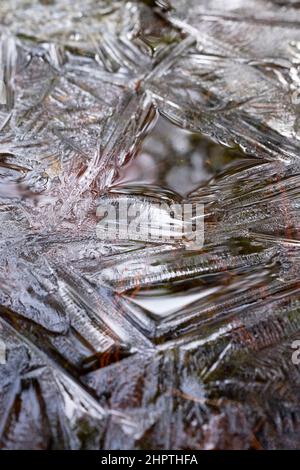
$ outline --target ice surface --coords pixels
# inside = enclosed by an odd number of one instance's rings
[[[300,366],[292,362],[292,342],[300,338],[299,282],[300,278],[299,226],[300,196],[300,36],[299,3],[294,1],[184,0],[131,1],[79,0],[1,0],[0,7],[0,343],[6,354],[0,360],[0,448],[145,449],[250,449],[297,448],[300,444]],[[97,236],[97,206],[123,199],[160,219],[163,225],[169,223],[169,213],[156,207],[156,202],[204,204],[204,248],[194,251],[181,244],[154,239],[102,240]]]

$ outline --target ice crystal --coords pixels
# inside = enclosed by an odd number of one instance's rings
[[[300,36],[299,3],[294,1],[184,0],[153,1],[59,0],[1,0],[0,9],[0,339],[5,358],[0,358],[0,447],[6,449],[82,449],[214,449],[299,448],[300,439],[300,368],[292,360],[292,342],[300,337],[299,279],[300,275],[299,229],[300,213]],[[97,237],[97,206],[122,200],[168,224],[169,213],[156,207],[156,202],[204,204],[204,248],[190,251],[184,244],[130,236],[124,240]]]

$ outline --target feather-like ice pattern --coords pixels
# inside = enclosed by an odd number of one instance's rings
[[[251,2],[251,7],[246,7],[239,2],[227,2],[226,13],[220,2],[212,0],[207,2],[183,2],[174,2],[167,16],[174,25],[181,28],[194,39],[194,46],[187,42],[187,47],[179,51],[178,60],[172,62],[158,74],[153,76],[149,86],[159,107],[168,117],[184,127],[204,132],[226,145],[238,145],[249,153],[267,159],[275,159],[287,162],[297,160],[299,151],[298,134],[298,105],[297,97],[299,93],[298,63],[299,59],[298,45],[300,37],[296,11],[292,7],[287,11],[283,6],[274,4],[270,10],[261,1]],[[268,140],[264,139],[264,132],[268,132]],[[173,82],[174,86],[168,86]]]
[[[32,343],[23,340],[13,327],[9,327],[6,322],[1,320],[1,340],[5,339],[7,347],[6,355],[7,359],[6,363],[0,365],[1,389],[1,449],[43,449],[49,446],[59,449],[64,448],[78,449],[83,448],[97,449],[104,438],[110,420],[114,422],[116,427],[120,427],[120,435],[124,432],[126,418],[120,414],[112,413],[110,418],[108,414],[86,390],[79,385],[54,363],[48,360],[46,356]],[[127,425],[130,426],[129,418]]]
[[[0,5],[0,449],[249,449],[298,448],[300,443],[299,366],[293,360],[293,342],[300,339],[299,292],[300,267],[299,236],[300,217],[299,112],[300,80],[300,37],[299,6],[297,1],[182,0],[127,1],[88,0],[1,0]],[[202,204],[204,208],[204,246],[192,250],[181,218],[169,212],[173,204]],[[104,210],[122,203],[146,220],[153,219],[152,238],[129,227],[127,238],[119,239],[113,231],[128,228],[128,219],[104,217],[107,226],[98,225]],[[184,237],[179,240],[166,238],[170,224]]]

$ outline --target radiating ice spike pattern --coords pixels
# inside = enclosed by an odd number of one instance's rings
[[[86,0],[1,0],[0,11],[0,449],[257,449],[300,448],[300,356],[294,348],[300,337],[300,10],[298,1],[181,0],[126,1]],[[167,212],[156,204],[203,204],[204,246],[196,250],[179,241],[129,234],[127,239],[99,237],[98,206],[121,203],[139,208],[145,218],[153,213],[164,231],[171,220],[181,232],[182,224]],[[123,229],[128,221],[121,218],[118,223]]]

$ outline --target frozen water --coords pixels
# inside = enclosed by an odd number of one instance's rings
[[[0,13],[0,342],[5,345],[5,363],[0,362],[0,448],[175,449],[249,449],[298,448],[300,444],[300,366],[292,362],[293,341],[300,338],[300,307],[299,294],[300,266],[299,216],[300,206],[300,36],[299,3],[294,1],[182,0],[133,1],[79,0],[1,0]],[[144,215],[153,213],[167,226],[170,214],[156,207],[157,202],[204,204],[204,248],[196,250],[158,239],[101,240],[97,235],[97,206],[123,200],[141,208]]]

